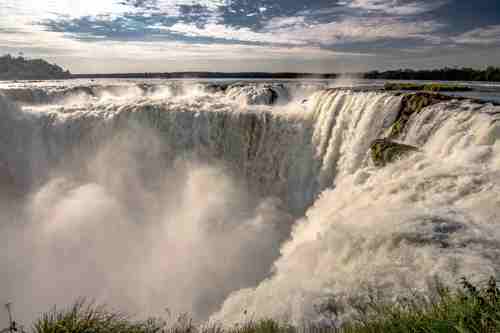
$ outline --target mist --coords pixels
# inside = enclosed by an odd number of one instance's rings
[[[269,275],[273,261],[278,257],[280,244],[288,236],[293,218],[284,211],[280,199],[259,197],[220,162],[209,163],[200,161],[195,157],[175,158],[167,155],[168,149],[153,130],[134,125],[134,132],[125,130],[107,142],[102,142],[94,154],[81,156],[82,150],[69,156],[78,156],[78,163],[67,161],[51,171],[47,180],[26,194],[10,209],[4,196],[0,228],[1,242],[7,245],[1,257],[0,294],[14,303],[16,316],[24,323],[29,323],[35,315],[53,305],[68,305],[81,296],[139,316],[164,315],[167,308],[171,314],[186,312],[201,321],[218,308],[229,293],[242,287],[253,286]]]

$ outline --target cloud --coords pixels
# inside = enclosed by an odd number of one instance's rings
[[[448,2],[447,0],[439,0],[431,2],[417,1],[387,0],[352,0],[340,2],[340,3],[350,8],[371,12],[377,12],[392,15],[415,15],[435,10]]]
[[[385,39],[407,39],[411,38],[422,39],[433,39],[429,35],[443,26],[435,21],[407,22],[395,18],[381,17],[358,18],[354,17],[346,17],[337,22],[311,24],[307,23],[303,17],[283,17],[274,19],[268,22],[261,31],[254,31],[248,28],[236,28],[221,24],[208,24],[202,27],[191,24],[179,23],[169,27],[164,27],[165,30],[187,36],[225,39],[244,42],[255,42],[286,45],[334,45],[343,43],[364,42],[370,42]]]
[[[210,11],[218,11],[221,7],[228,6],[232,0],[124,0],[120,1],[90,0],[81,1],[63,0],[40,1],[20,0],[2,0],[0,8],[11,14],[18,16],[25,16],[41,18],[46,17],[62,16],[76,18],[76,17],[91,16],[114,15],[119,16],[128,13],[153,13],[169,15],[177,15],[180,13],[179,8],[186,6],[198,6]]]
[[[382,40],[401,39],[432,40],[433,32],[442,26],[437,22],[432,21],[410,22],[402,18],[372,15],[367,17],[337,16],[333,22],[318,22],[313,13],[295,16],[275,16],[262,23],[261,27],[237,26],[220,21],[220,7],[229,4],[228,0],[205,1],[150,1],[140,3],[129,1],[112,6],[106,5],[93,7],[83,6],[73,12],[73,16],[63,16],[70,11],[66,6],[59,7],[57,14],[42,11],[38,10],[29,11],[21,5],[11,17],[11,22],[0,27],[0,50],[22,51],[27,55],[40,56],[58,61],[63,57],[72,69],[76,67],[70,59],[89,59],[96,58],[100,61],[130,62],[134,59],[148,59],[159,62],[160,60],[176,62],[180,59],[203,63],[216,59],[224,59],[234,61],[276,59],[293,62],[317,60],[321,62],[330,59],[370,56],[372,52],[360,50],[352,51],[348,49],[337,50],[338,46],[351,43],[368,43]],[[202,21],[182,18],[173,20],[157,13],[162,12],[176,15],[183,10],[181,6],[199,5],[204,10],[213,11],[211,20]],[[13,33],[7,30],[6,26],[15,28]],[[78,15],[91,15],[74,18]],[[64,0],[56,0],[61,4]]]
[[[93,37],[92,42],[82,40],[82,35],[73,36],[67,33],[39,30],[21,34],[4,33],[0,31],[0,51],[15,53],[22,50],[28,57],[42,57],[60,64],[76,73],[87,72],[127,72],[201,70],[214,70],[214,63],[218,66],[218,70],[234,71],[259,70],[259,64],[276,62],[282,63],[284,67],[270,67],[265,70],[286,70],[286,63],[307,62],[316,62],[318,67],[326,60],[332,62],[340,58],[357,58],[371,55],[351,52],[338,52],[305,45],[290,46],[270,45],[254,45],[218,43],[206,43],[179,41],[134,41],[124,42],[110,40],[103,36],[99,38]]]
[[[8,28],[21,31],[37,30],[40,26],[44,27],[44,22],[76,22],[84,18],[91,20],[111,22],[129,16],[133,16],[147,18],[153,15],[177,18],[185,14],[183,10],[190,7],[197,7],[199,12],[203,12],[206,16],[217,17],[221,15],[220,9],[230,4],[232,0],[112,0],[87,0],[83,1],[61,0],[41,1],[19,0],[1,0],[0,5],[0,13],[2,13],[2,20],[0,20],[0,30]]]
[[[460,44],[473,44],[496,45],[500,45],[500,25],[492,25],[485,27],[477,28],[466,32],[458,36],[453,38],[453,41]]]
[[[303,58],[308,61],[363,56],[357,52],[337,52],[320,48],[316,45],[310,45],[306,39],[292,39],[282,35],[277,39],[269,32],[257,32],[248,27],[237,28],[222,24],[208,22],[200,28],[193,23],[178,22],[169,26],[161,15],[154,16],[160,11],[175,14],[175,10],[182,10],[180,5],[198,5],[218,13],[220,6],[230,3],[224,0],[210,1],[158,1],[128,2],[91,6],[96,0],[92,0],[86,5],[78,8],[70,14],[69,1],[57,0],[49,6],[37,5],[30,8],[25,0],[17,6],[12,2],[0,4],[1,9],[9,8],[11,15],[6,16],[10,21],[2,20],[0,27],[0,51],[17,52],[22,51],[28,56],[42,57],[66,64],[74,71],[89,71],[81,68],[82,58],[89,63],[91,58],[103,62],[126,64],[136,63],[139,58],[146,68],[145,62],[166,64],[160,70],[169,70],[168,63],[190,62],[203,64],[216,60],[239,62],[247,60],[262,61],[266,59],[270,61],[280,60],[293,62]],[[304,19],[281,18],[270,22],[268,29],[285,29],[303,23]],[[187,65],[181,69],[197,68],[195,65]],[[179,38],[179,35],[204,38]],[[128,42],[115,40],[119,36]],[[58,12],[51,12],[57,6]],[[180,70],[177,66],[172,70]]]
[[[270,30],[296,26],[303,25],[306,23],[305,18],[305,16],[294,16],[292,17],[275,17],[269,20],[266,24],[266,28]]]

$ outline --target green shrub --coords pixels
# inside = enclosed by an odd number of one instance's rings
[[[472,88],[466,86],[460,85],[455,85],[440,83],[423,84],[413,83],[394,83],[388,82],[384,85],[384,89],[392,91],[392,90],[415,91],[443,92],[461,92],[472,91]]]

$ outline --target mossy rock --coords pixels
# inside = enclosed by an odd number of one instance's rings
[[[395,91],[393,90],[412,91],[418,91],[441,92],[467,92],[474,90],[470,87],[461,85],[457,85],[440,83],[422,84],[414,83],[397,83],[387,82],[384,86],[384,90]]]
[[[423,108],[445,101],[453,99],[453,97],[448,96],[440,94],[423,92],[418,93],[410,94],[404,96],[402,100],[401,108],[395,121],[390,130],[388,138],[392,139],[398,137],[403,131],[407,123],[412,115],[420,112]]]
[[[387,139],[380,139],[374,141],[371,146],[371,156],[374,163],[376,167],[382,167],[403,157],[420,150],[416,147],[409,145],[394,142]]]

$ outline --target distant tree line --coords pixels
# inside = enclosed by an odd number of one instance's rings
[[[193,78],[202,79],[239,79],[243,78],[252,79],[329,79],[336,79],[340,75],[333,73],[322,74],[320,73],[308,73],[286,72],[274,73],[266,72],[147,72],[145,73],[111,73],[89,74],[75,74],[71,77],[85,79],[118,78],[132,78],[147,79],[152,78],[175,79],[189,79]]]
[[[380,71],[373,71],[363,74],[363,77],[369,79],[380,79],[403,80],[432,80],[455,81],[493,81],[500,82],[500,68],[498,67],[489,66],[484,70],[478,70],[470,68],[452,68],[446,67],[442,69],[428,70],[418,70],[404,69],[378,72]]]
[[[209,79],[215,78],[230,79],[250,78],[251,79],[335,79],[342,76],[346,76],[356,78],[377,79],[398,80],[430,80],[434,81],[438,80],[447,81],[495,81],[500,82],[500,68],[491,66],[483,70],[477,70],[470,68],[447,68],[432,70],[419,70],[405,69],[386,71],[373,71],[365,73],[346,73],[342,74],[332,73],[300,73],[284,72],[280,73],[258,72],[170,72],[161,73],[159,72],[137,73],[115,73],[93,74],[78,74],[71,76],[75,78],[142,78],[146,79],[151,78],[178,79],[188,78]]]
[[[57,65],[48,63],[47,61],[40,59],[27,59],[21,56],[17,57],[8,54],[0,57],[0,80],[18,80],[27,79],[32,80],[55,79],[71,78],[71,73]]]
[[[272,79],[276,78],[287,79],[309,78],[322,79],[336,79],[340,74],[332,73],[293,73],[289,72],[279,73],[255,72],[228,73],[224,72],[178,72],[156,73],[136,73],[82,74],[74,75],[55,64],[51,64],[41,59],[27,59],[22,56],[15,57],[9,54],[0,57],[0,80],[15,80],[28,79],[33,80],[79,78],[177,78],[203,78],[207,79],[214,78],[243,78]],[[372,71],[365,73],[347,73],[343,75],[372,79],[403,80],[432,80],[455,81],[493,81],[500,82],[500,68],[491,66],[483,70],[478,70],[470,68],[452,68],[446,67],[442,69],[424,70],[403,69],[386,71]]]

